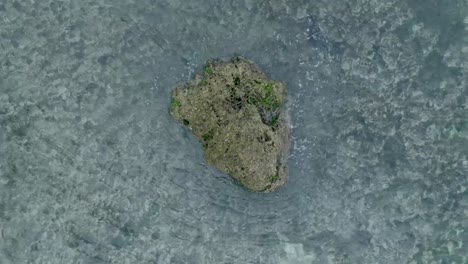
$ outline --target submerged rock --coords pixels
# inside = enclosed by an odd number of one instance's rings
[[[228,62],[224,61],[211,61],[204,67],[203,72],[187,83],[175,88],[171,97],[170,110],[171,115],[192,131],[195,136],[203,145],[205,158],[207,163],[230,175],[250,191],[269,192],[286,183],[288,177],[286,160],[289,147],[289,131],[285,117],[284,104],[286,100],[286,84],[268,79],[265,74],[250,61],[244,58],[237,57]]]

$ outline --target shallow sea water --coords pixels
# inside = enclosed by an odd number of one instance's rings
[[[468,263],[468,3],[464,0],[394,0],[294,1],[278,0],[246,1],[116,0],[64,0],[24,1],[2,0],[0,4],[0,263],[272,263],[276,264],[329,263]],[[191,134],[168,115],[169,94],[175,85],[191,78],[208,59],[229,57],[241,55],[253,60],[273,79],[288,83],[292,133],[289,183],[274,193],[258,194],[248,192],[233,183],[230,178],[205,164],[201,146]]]

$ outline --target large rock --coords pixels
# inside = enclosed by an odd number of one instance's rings
[[[192,131],[196,138],[202,143],[207,163],[230,175],[248,189],[252,191],[265,192],[271,191],[287,182],[287,157],[289,137],[289,130],[285,120],[284,104],[286,100],[286,85],[281,82],[269,80],[264,73],[250,61],[244,58],[235,58],[228,62],[222,61],[211,61],[204,67],[203,72],[187,83],[175,88],[172,95],[170,106],[171,115]]]

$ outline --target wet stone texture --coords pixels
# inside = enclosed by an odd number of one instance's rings
[[[287,174],[288,128],[285,118],[284,104],[286,100],[286,84],[276,81],[270,80],[251,62],[246,59],[238,57],[227,62],[219,61],[212,61],[203,68],[203,73],[195,76],[195,79],[175,89],[171,98],[170,111],[175,118],[192,131],[198,140],[203,144],[206,161],[222,171],[229,174],[249,190],[261,192],[269,192],[284,184],[287,179]]]

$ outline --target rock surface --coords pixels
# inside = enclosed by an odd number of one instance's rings
[[[287,169],[286,162],[288,147],[288,127],[285,121],[284,106],[286,98],[286,85],[281,82],[269,80],[263,72],[247,59],[238,57],[228,62],[222,61],[211,61],[203,69],[203,73],[196,75],[194,79],[174,89],[171,100],[170,113],[179,121],[191,130],[198,140],[203,144],[205,157],[207,163],[230,175],[248,189],[253,191],[264,192],[271,191],[287,182]]]

